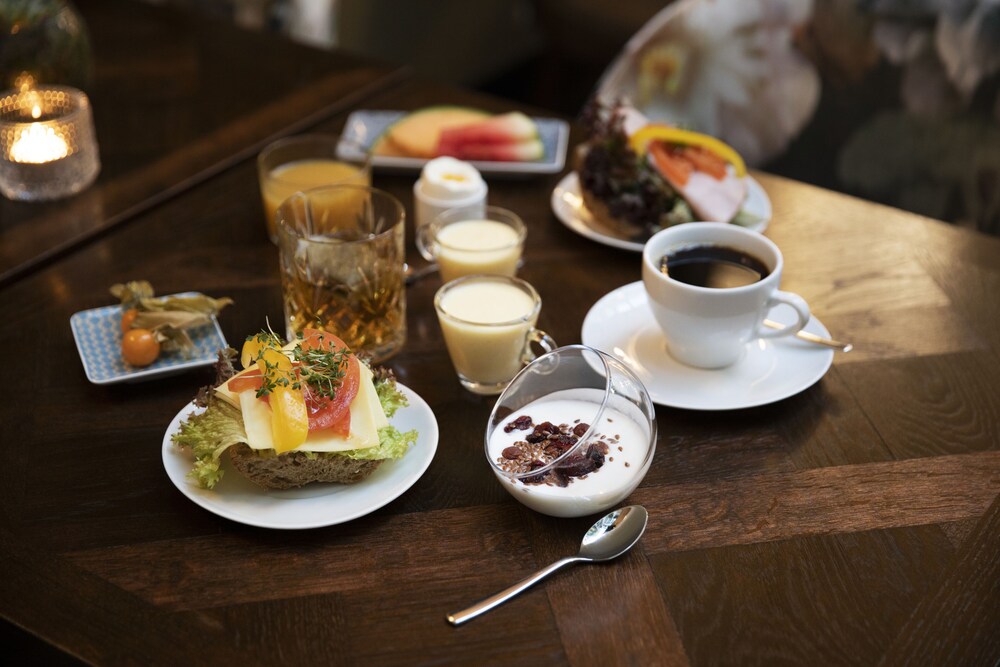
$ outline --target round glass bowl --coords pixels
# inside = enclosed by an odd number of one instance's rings
[[[541,513],[558,517],[579,517],[610,509],[631,494],[647,473],[655,451],[657,428],[654,405],[641,381],[622,362],[596,349],[581,345],[564,346],[537,358],[518,373],[498,399],[489,420],[485,436],[485,454],[496,477],[519,502]]]

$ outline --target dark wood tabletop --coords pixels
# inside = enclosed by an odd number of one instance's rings
[[[783,286],[802,295],[834,336],[855,343],[816,384],[772,405],[720,412],[657,407],[659,436],[651,470],[627,502],[646,506],[650,524],[638,546],[612,564],[578,566],[458,629],[444,617],[574,551],[596,516],[558,520],[527,509],[501,488],[483,457],[482,439],[493,401],[462,390],[451,367],[431,302],[441,282],[433,276],[407,289],[408,344],[386,364],[432,408],[441,432],[437,453],[425,474],[401,497],[366,516],[338,525],[302,531],[267,530],[229,521],[191,503],[168,479],[162,464],[162,437],[172,418],[211,377],[206,370],[139,384],[94,386],[85,377],[67,322],[74,312],[113,303],[107,286],[126,279],[147,278],[164,294],[192,289],[236,300],[219,318],[231,343],[282,317],[276,251],[265,236],[253,160],[245,159],[140,214],[132,221],[0,290],[8,398],[0,403],[3,443],[0,455],[0,615],[51,647],[96,664],[567,664],[571,665],[766,664],[995,664],[1000,657],[1000,279],[1000,239],[757,172],[775,210],[766,234],[782,248],[786,263]],[[520,212],[529,229],[522,275],[544,299],[539,325],[562,344],[580,343],[582,320],[600,296],[640,278],[639,255],[586,240],[560,223],[549,207],[560,174],[518,180],[489,178],[490,202]],[[497,112],[512,108],[505,102],[417,80],[364,100],[366,108],[410,109],[433,103],[471,104]],[[375,173],[374,184],[398,196],[411,213],[413,176]],[[339,133],[347,112],[320,123],[319,130]],[[417,258],[408,221],[407,254]]]
[[[246,31],[202,15],[128,0],[81,0],[76,3],[89,30],[94,74],[86,90],[91,101],[102,166],[96,185],[71,198],[41,203],[22,203],[0,198],[0,285],[187,188],[234,162],[256,154],[269,142],[360,102],[367,94],[393,84],[401,76],[399,71],[340,53],[309,48],[271,34]]]

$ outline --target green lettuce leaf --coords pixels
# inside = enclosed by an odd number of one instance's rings
[[[386,369],[380,369],[375,372],[374,384],[379,401],[387,418],[391,418],[399,408],[409,406],[408,400],[404,394],[398,389],[395,378],[390,370]]]
[[[418,434],[415,429],[405,432],[400,432],[396,427],[389,426],[378,429],[379,441],[379,446],[361,449],[338,452],[354,460],[368,460],[397,459],[403,457],[411,446],[415,445]]]
[[[211,489],[221,480],[223,472],[220,468],[220,456],[229,446],[248,441],[240,410],[218,399],[212,398],[207,408],[203,413],[191,416],[181,424],[179,431],[172,437],[172,441],[180,447],[190,449],[195,457],[194,468],[187,474],[203,488]]]

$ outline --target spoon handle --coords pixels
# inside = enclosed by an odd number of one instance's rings
[[[460,625],[480,615],[509,600],[563,567],[570,564],[587,559],[576,556],[564,558],[549,565],[523,580],[463,610],[447,615],[448,622],[454,626]]]
[[[796,337],[809,342],[833,348],[845,352],[850,352],[853,348],[853,344],[824,338],[806,331],[800,331],[795,334]],[[764,320],[763,324],[769,328],[779,330],[785,328],[783,324],[769,320]]]

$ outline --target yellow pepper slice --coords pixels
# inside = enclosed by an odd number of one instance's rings
[[[241,366],[245,369],[256,363],[262,347],[261,343],[257,336],[253,336],[247,338],[242,347],[241,352]]]
[[[273,386],[269,401],[272,412],[272,435],[275,449],[279,454],[295,449],[305,442],[308,434],[308,415],[302,390],[293,388],[295,377],[291,360],[279,350],[272,347],[268,347],[261,352],[261,364],[265,380]]]
[[[746,175],[746,166],[740,155],[732,148],[718,139],[704,134],[660,124],[648,124],[629,137],[630,146],[638,155],[646,154],[649,141],[663,141],[668,143],[702,147],[712,152],[733,166],[737,177],[742,177]]]

